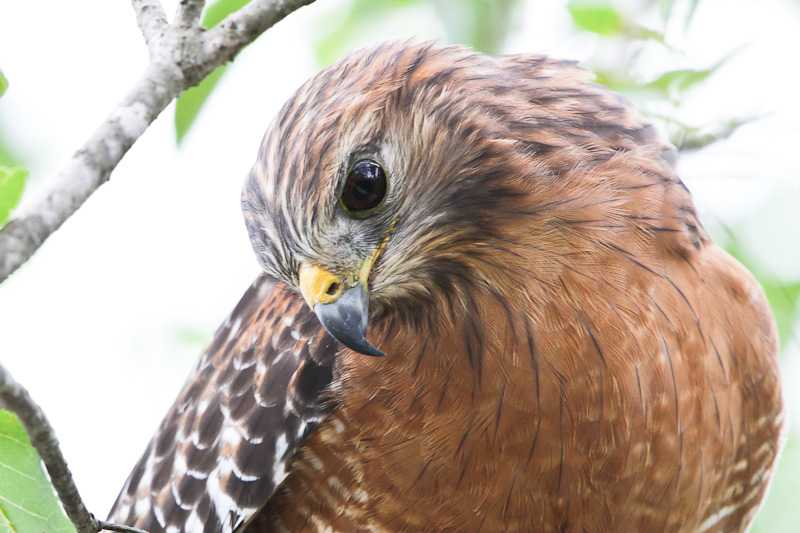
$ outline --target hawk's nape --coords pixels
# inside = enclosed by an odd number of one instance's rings
[[[674,150],[618,95],[596,84],[573,63],[535,55],[488,57],[463,48],[424,43],[388,43],[352,53],[308,80],[284,106],[268,130],[242,194],[246,225],[264,272],[219,331],[123,489],[109,519],[154,531],[271,531],[745,531],[766,495],[780,447],[784,418],[774,321],[760,286],[743,267],[709,240],[698,219],[689,193],[674,171]]]

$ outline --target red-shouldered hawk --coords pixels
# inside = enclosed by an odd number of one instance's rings
[[[710,241],[699,223],[690,195],[674,171],[674,152],[620,96],[594,83],[576,64],[531,54],[491,58],[464,48],[392,42],[355,52],[322,71],[299,89],[270,126],[242,194],[246,225],[264,271],[221,327],[122,490],[109,519],[157,532],[302,531],[739,531],[747,529],[765,495],[778,454],[784,418],[774,322],[763,292],[749,272]]]

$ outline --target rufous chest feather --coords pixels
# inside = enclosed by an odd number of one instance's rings
[[[694,302],[691,290],[679,291],[653,287],[651,303],[631,312],[637,288],[631,287],[631,297],[614,299],[611,288],[587,294],[582,309],[563,300],[539,307],[535,314],[522,312],[487,296],[470,308],[440,316],[444,327],[434,336],[422,336],[396,325],[375,333],[388,356],[375,360],[344,351],[340,356],[339,404],[302,449],[284,488],[270,505],[276,525],[286,529],[349,530],[354,523],[372,530],[536,531],[677,530],[684,528],[718,531],[747,522],[752,513],[738,501],[757,498],[744,481],[737,502],[724,488],[736,465],[754,475],[774,463],[774,451],[750,458],[743,442],[755,435],[769,443],[781,426],[771,410],[780,406],[780,398],[770,398],[762,429],[740,427],[735,411],[760,409],[752,397],[756,390],[774,391],[774,372],[748,385],[730,361],[731,350],[710,354],[704,346],[728,343],[686,312],[662,313]],[[714,511],[728,506],[738,512],[715,521]],[[713,454],[697,454],[698,449],[715,450]],[[531,525],[531,515],[542,521]]]

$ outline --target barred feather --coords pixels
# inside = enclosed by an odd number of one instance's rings
[[[216,333],[212,342],[128,479],[109,516],[110,521],[129,524],[148,531],[231,532],[243,525],[262,507],[286,476],[297,449],[334,405],[324,388],[332,381],[332,365],[336,349],[335,343],[320,327],[315,316],[297,295],[262,275],[248,290],[234,311]]]

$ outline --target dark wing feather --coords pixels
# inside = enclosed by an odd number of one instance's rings
[[[138,527],[153,533],[165,531],[206,532],[232,532],[247,522],[267,501],[285,477],[296,452],[308,435],[329,413],[334,403],[326,389],[333,379],[333,363],[337,347],[299,296],[286,287],[262,275],[253,283],[230,316],[220,328],[125,484],[110,513],[109,521]]]

